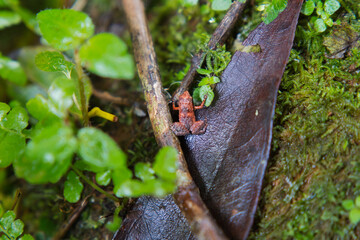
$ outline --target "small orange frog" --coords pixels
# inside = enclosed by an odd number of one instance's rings
[[[200,106],[193,106],[193,99],[187,90],[181,95],[179,96],[178,107],[175,106],[175,102],[173,102],[173,110],[179,110],[179,122],[175,122],[171,125],[171,129],[175,135],[180,136],[184,136],[190,134],[190,132],[195,135],[203,134],[206,130],[207,124],[205,121],[200,120],[196,122],[194,111],[194,109],[202,109],[206,100],[206,96]]]

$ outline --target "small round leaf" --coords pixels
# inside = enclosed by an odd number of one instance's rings
[[[92,36],[94,32],[94,26],[91,19],[87,14],[70,9],[48,9],[41,12],[37,14],[37,20],[39,24],[40,31],[45,40],[53,47],[59,50],[64,51],[75,48],[88,38]]]
[[[76,203],[80,199],[83,188],[84,187],[80,180],[78,175],[75,172],[71,171],[70,171],[67,176],[67,179],[64,184],[64,196],[67,201],[72,203]]]
[[[71,71],[74,65],[72,62],[66,61],[64,57],[60,52],[54,51],[46,51],[40,53],[36,55],[35,59],[35,63],[38,68],[43,71],[50,72],[63,72],[70,80]]]
[[[351,222],[351,223],[356,224],[360,221],[360,208],[355,208],[351,209],[351,210],[349,214],[349,218]]]
[[[3,10],[1,11],[0,12],[0,29],[1,29],[17,24],[21,22],[21,18],[17,13],[10,11]]]
[[[340,3],[336,0],[327,0],[324,4],[324,8],[325,12],[326,12],[330,15],[334,14],[340,7]]]
[[[224,11],[226,10],[231,6],[232,2],[231,0],[213,0],[212,5],[211,3],[211,8],[216,11]]]
[[[81,47],[80,52],[80,57],[83,63],[88,70],[100,76],[105,77],[123,79],[132,79],[135,73],[134,62],[132,56],[128,53],[126,44],[122,40],[116,36],[112,34],[108,33],[101,33],[93,37],[86,43]]]
[[[9,58],[0,55],[0,77],[17,84],[19,85],[23,85],[25,84],[27,79],[24,71],[20,65],[19,62],[12,60]]]
[[[314,25],[315,31],[320,33],[325,31],[326,30],[326,26],[323,20],[319,18],[315,21]]]
[[[310,0],[306,1],[306,2],[303,9],[303,13],[308,16],[312,14],[313,13],[315,8],[315,4],[313,0]]]
[[[178,157],[178,155],[177,151],[173,148],[169,146],[165,146],[157,153],[153,167],[154,170],[157,175],[162,178],[167,180],[172,181],[176,179],[176,172],[177,168],[176,165]]]

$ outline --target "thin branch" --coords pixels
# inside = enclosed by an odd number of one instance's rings
[[[132,104],[130,99],[122,97],[116,97],[112,95],[108,92],[102,92],[95,89],[93,89],[92,92],[93,95],[100,99],[101,99],[120,105],[127,106],[131,106],[131,104]]]
[[[163,89],[161,83],[160,75],[152,40],[149,32],[144,10],[143,4],[141,0],[122,0],[125,13],[130,28],[135,58],[139,76],[141,80],[148,109],[149,115],[157,142],[161,146],[172,146],[177,149],[179,154],[178,185],[178,190],[173,196],[175,201],[186,218],[194,234],[201,240],[226,239],[222,231],[211,216],[208,209],[201,199],[199,192],[189,172],[178,138],[170,131],[171,119],[170,110],[163,94]]]
[[[58,240],[62,239],[64,235],[68,232],[70,228],[75,222],[81,214],[83,210],[84,210],[88,203],[88,199],[91,195],[86,196],[81,202],[72,213],[68,220],[63,223],[59,230],[52,239],[54,240]]]
[[[223,45],[228,37],[231,31],[238,19],[246,4],[247,3],[241,3],[238,1],[234,1],[226,14],[214,32],[211,38],[208,43],[208,47],[212,50],[216,49],[217,45]],[[182,93],[186,91],[194,79],[196,75],[196,70],[201,67],[202,64],[205,57],[205,52],[201,51],[194,55],[192,59],[190,68],[181,83],[178,89],[174,92],[173,96],[173,100],[176,101]]]

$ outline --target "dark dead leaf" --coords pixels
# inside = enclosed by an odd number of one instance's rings
[[[296,25],[302,2],[301,0],[290,0],[286,9],[278,18],[268,25],[260,24],[248,37],[243,43],[244,46],[257,45],[261,47],[261,52],[236,52],[222,76],[222,80],[215,89],[217,98],[213,106],[207,109],[198,111],[197,119],[207,119],[208,125],[206,133],[202,135],[190,135],[185,138],[184,149],[190,170],[202,192],[202,197],[215,218],[229,236],[233,239],[243,239],[247,237],[252,224],[261,188],[264,173],[269,155],[272,131],[272,122],[278,88],[293,42]]]
[[[159,199],[151,197],[142,197],[137,201],[124,220],[121,227],[115,235],[114,240],[133,240],[137,239],[141,240],[146,239],[161,239],[184,240],[195,240],[185,219],[182,215],[179,209],[173,200],[171,195],[170,195],[163,199]]]

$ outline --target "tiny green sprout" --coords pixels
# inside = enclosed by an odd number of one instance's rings
[[[356,225],[357,224],[360,222],[360,196],[357,196],[354,203],[353,199],[352,201],[351,199],[345,200],[342,202],[342,206],[343,206],[345,210],[349,211],[349,219],[351,223]]]

